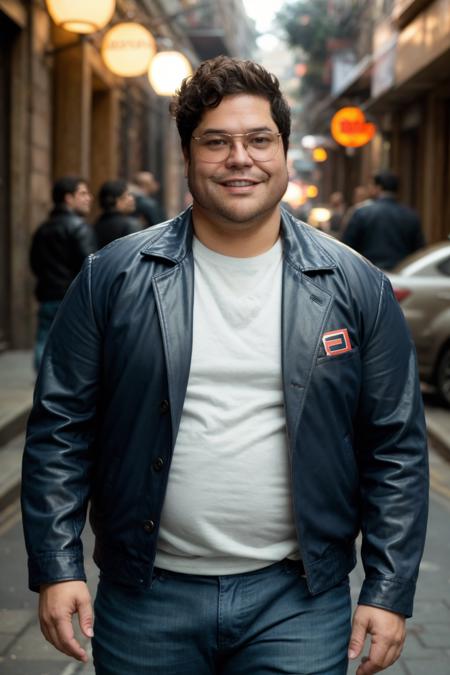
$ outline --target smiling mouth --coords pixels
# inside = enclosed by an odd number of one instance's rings
[[[225,181],[221,182],[221,184],[227,187],[249,187],[257,185],[258,183],[254,181],[244,180],[228,180],[230,181]]]

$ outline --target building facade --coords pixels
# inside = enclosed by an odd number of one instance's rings
[[[331,118],[336,110],[346,105],[356,105],[362,108],[368,120],[376,123],[378,131],[376,137],[366,146],[352,151],[337,147],[331,155],[332,160],[324,172],[324,194],[333,189],[341,189],[350,199],[352,188],[358,184],[366,184],[372,174],[381,168],[390,168],[399,174],[401,183],[400,198],[420,213],[426,240],[430,243],[448,238],[450,227],[450,0],[378,0],[372,3],[359,2],[360,37],[355,44],[356,62],[340,81],[335,82],[329,97],[316,103],[317,131],[328,131]]]
[[[99,51],[101,33],[84,38],[57,28],[50,19],[44,0],[0,0],[0,40],[2,47],[0,66],[0,350],[29,348],[33,341],[35,307],[33,297],[33,282],[28,263],[29,248],[33,232],[49,211],[52,182],[58,177],[69,174],[85,177],[94,195],[103,181],[119,177],[129,179],[139,170],[151,170],[162,184],[162,198],[168,214],[173,215],[183,207],[186,190],[182,159],[175,126],[168,113],[168,97],[157,97],[145,76],[128,80],[113,75],[104,64]],[[194,66],[203,58],[191,40],[181,18],[190,11],[188,3],[175,0],[117,0],[114,22],[131,18],[150,28],[161,45],[186,52]]]

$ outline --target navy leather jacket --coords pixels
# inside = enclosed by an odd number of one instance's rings
[[[94,559],[106,577],[131,586],[150,587],[160,517],[189,375],[192,337],[193,283],[192,228],[190,208],[172,221],[118,240],[88,258],[68,292],[50,335],[37,383],[24,456],[22,497],[25,533],[29,557],[30,588],[37,590],[40,584],[85,577],[80,537],[90,500],[90,518],[96,539]],[[311,594],[318,594],[341,581],[355,565],[355,538],[362,529],[362,554],[366,575],[359,601],[410,615],[426,528],[428,484],[426,434],[414,349],[401,311],[384,274],[344,245],[281,212],[283,248],[282,357],[286,417],[292,469],[292,490],[299,545]]]

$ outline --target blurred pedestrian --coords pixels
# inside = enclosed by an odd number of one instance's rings
[[[425,538],[428,488],[425,424],[414,350],[402,312],[383,273],[347,247],[299,221],[279,205],[288,183],[287,160],[291,113],[276,77],[255,62],[222,56],[202,63],[192,77],[186,78],[170,107],[178,128],[193,205],[172,220],[122,240],[90,257],[57,318],[34,399],[24,456],[22,498],[31,588],[40,591],[40,623],[47,640],[65,653],[85,661],[88,655],[74,636],[72,620],[76,612],[84,635],[92,638],[94,663],[98,675],[260,675],[264,673],[345,675],[349,657],[358,658],[368,634],[372,645],[357,674],[370,675],[390,666],[401,652]],[[95,537],[95,561],[102,570],[95,603],[95,624],[84,571],[81,535],[88,506]],[[365,576],[352,626],[348,575],[356,561],[355,542],[361,529]]]
[[[389,171],[382,171],[374,176],[371,190],[375,197],[375,201],[356,210],[351,217],[342,239],[342,241],[360,253],[381,269],[390,270],[407,256],[424,246],[424,240],[419,217],[413,210],[397,202],[397,194],[399,186],[399,179],[395,174]]]
[[[144,223],[144,227],[149,227],[166,220],[165,210],[156,196],[160,190],[160,184],[155,178],[152,172],[143,171],[136,174],[134,178],[134,184],[137,189],[134,193],[136,204],[135,216],[140,218]]]
[[[362,206],[368,205],[374,202],[370,196],[370,192],[368,187],[364,185],[358,185],[353,189],[352,198],[352,202],[351,206],[347,209],[342,220],[341,236],[342,236],[353,214],[356,210]]]
[[[38,371],[49,330],[61,302],[69,286],[78,273],[86,256],[95,251],[95,238],[91,226],[84,221],[91,209],[92,196],[85,180],[79,177],[66,176],[59,179],[54,183],[52,191],[53,207],[46,221],[39,226],[33,235],[30,254],[30,266],[36,278],[35,295],[39,303],[37,322],[37,332],[34,351],[34,368]]]
[[[142,226],[139,220],[132,215],[135,211],[135,200],[129,189],[128,183],[124,180],[112,180],[106,182],[101,186],[98,197],[100,205],[103,211],[94,224],[94,228],[97,240],[97,247],[101,248],[116,239],[138,231],[142,230]]]
[[[339,239],[341,235],[342,223],[346,208],[344,197],[341,191],[336,191],[331,194],[329,200],[330,219],[329,220],[329,233]]]

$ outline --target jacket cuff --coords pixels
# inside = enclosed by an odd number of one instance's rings
[[[29,581],[29,589],[39,593],[40,585],[71,580],[79,580],[86,581],[86,576],[84,568],[83,555],[79,552],[69,552],[48,553],[37,556],[28,560]]]
[[[416,584],[415,581],[411,581],[399,579],[391,579],[380,577],[366,579],[363,584],[360,595],[358,600],[358,604],[373,606],[377,607],[401,614],[408,618],[412,616],[413,608],[413,602]]]

